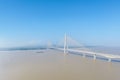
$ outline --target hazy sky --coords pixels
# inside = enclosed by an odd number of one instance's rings
[[[32,45],[44,43],[48,41],[56,42],[62,39],[64,35],[65,32],[71,36],[78,41],[88,45],[93,45],[114,46],[120,46],[120,0],[0,0],[0,47],[11,47],[15,46]]]

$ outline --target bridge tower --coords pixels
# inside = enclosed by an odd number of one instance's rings
[[[67,36],[65,32],[64,41],[64,54],[66,55],[68,52],[68,47]]]
[[[94,60],[96,60],[96,54],[94,54],[93,57]]]
[[[108,62],[111,62],[112,61],[111,58],[108,58]]]

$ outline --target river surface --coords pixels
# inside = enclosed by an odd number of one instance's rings
[[[112,62],[112,63],[102,60],[94,60],[91,58],[84,58],[78,55],[70,54],[69,54],[65,56],[62,51],[48,50],[21,50],[23,51],[17,50],[19,51],[1,51],[0,54],[0,80],[120,80],[120,63]]]

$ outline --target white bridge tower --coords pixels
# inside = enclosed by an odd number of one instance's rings
[[[67,35],[65,33],[64,40],[64,54],[66,55],[68,52],[68,44],[67,39]]]

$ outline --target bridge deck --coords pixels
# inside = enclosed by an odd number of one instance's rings
[[[90,51],[80,50],[68,49],[68,51],[75,52],[76,52],[87,54],[94,55],[98,56],[96,55],[108,58],[117,58],[115,59],[120,58],[120,55],[107,54],[103,53],[94,52]],[[57,49],[62,50],[63,50],[65,49],[59,48]]]

